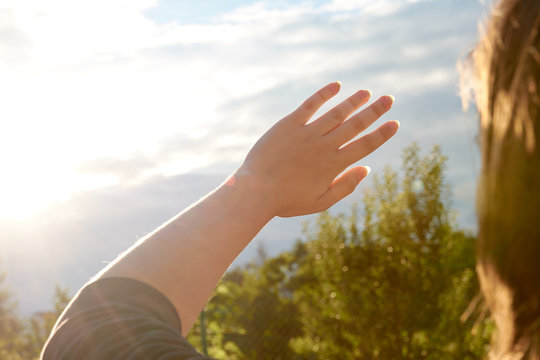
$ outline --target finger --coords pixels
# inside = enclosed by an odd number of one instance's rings
[[[371,93],[367,90],[360,90],[335,107],[315,121],[313,124],[317,129],[320,134],[325,134],[331,131],[338,126],[350,116],[355,111],[363,105],[369,100]]]
[[[391,108],[394,101],[393,96],[382,96],[368,107],[341,124],[332,132],[328,134],[328,137],[331,142],[340,146],[352,139],[367,128],[374,122]]]
[[[314,115],[321,106],[338,93],[341,87],[341,83],[338,81],[329,84],[319,90],[314,94],[307,99],[296,111],[297,112],[303,115],[297,118],[304,124]]]
[[[344,166],[347,166],[363,158],[375,150],[393,136],[397,131],[400,125],[398,121],[388,121],[372,132],[352,142],[338,151]]]
[[[321,211],[327,209],[345,197],[352,193],[360,181],[364,179],[370,173],[370,168],[366,166],[367,167],[356,167],[349,170],[338,178],[333,181],[329,188],[318,200]]]

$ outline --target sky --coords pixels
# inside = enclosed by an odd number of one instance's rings
[[[464,112],[459,98],[457,61],[465,58],[478,39],[478,22],[484,18],[490,4],[474,0],[350,0],[280,1],[97,0],[91,1],[55,0],[0,0],[0,234],[0,269],[7,272],[7,282],[19,299],[21,310],[26,313],[47,308],[55,285],[69,286],[73,292],[121,251],[221,183],[241,162],[258,137],[320,87],[339,79],[343,90],[320,113],[359,89],[370,89],[376,97],[387,93],[397,97],[393,109],[382,119],[401,121],[399,133],[386,145],[360,162],[379,173],[386,164],[398,169],[402,149],[416,140],[425,152],[438,143],[448,158],[447,177],[453,188],[458,225],[474,231],[474,197],[479,158],[476,142],[477,121],[474,109]],[[248,261],[262,243],[271,254],[287,249],[301,235],[302,224],[315,218],[310,216],[293,219],[276,219],[266,226],[238,261]],[[333,212],[347,212],[371,182],[368,178],[348,199],[332,208]]]

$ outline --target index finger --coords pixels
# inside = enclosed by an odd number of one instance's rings
[[[308,122],[310,118],[314,115],[321,106],[338,93],[341,87],[341,84],[338,80],[325,86],[319,90],[314,94],[304,101],[296,111],[302,113],[303,116],[299,117],[300,121],[304,124]]]

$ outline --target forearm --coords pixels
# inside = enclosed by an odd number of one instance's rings
[[[166,295],[176,307],[182,321],[183,334],[187,334],[223,274],[235,258],[274,215],[269,199],[262,189],[246,174],[237,171],[232,178],[195,204],[170,220],[129,249],[109,266],[100,273],[97,277],[110,277],[119,276],[137,279],[152,285]]]

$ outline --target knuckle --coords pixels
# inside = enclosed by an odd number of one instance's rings
[[[339,162],[342,168],[346,168],[349,164],[353,162],[354,161],[350,161],[353,159],[353,154],[350,150],[350,149],[352,145],[353,144],[346,146],[338,150]]]
[[[369,150],[373,148],[378,146],[380,135],[377,130],[365,137],[364,142],[365,147]]]
[[[350,124],[353,130],[357,132],[364,130],[364,122],[360,119],[352,119]]]
[[[334,144],[332,142],[328,141],[323,141],[321,147],[322,145],[322,151],[327,154],[331,156],[333,156],[336,149]],[[331,163],[327,164],[330,165],[331,165]]]
[[[334,123],[338,123],[342,121],[343,121],[344,117],[345,117],[341,109],[335,109],[332,113],[330,117]]]
[[[371,114],[373,118],[379,118],[384,112],[384,107],[381,101],[377,101],[370,106]]]
[[[379,116],[378,116],[377,112],[374,107],[374,103],[367,108],[365,110],[362,114],[365,115],[365,119],[370,123],[374,122]]]
[[[390,130],[388,127],[384,126],[383,126],[379,129],[380,130],[375,132],[374,137],[375,139],[373,140],[377,143],[377,147],[378,146],[385,142],[390,136]]]
[[[347,193],[345,194],[349,194],[352,192],[353,192],[357,185],[358,184],[356,176],[352,175],[350,175],[347,180]]]
[[[370,153],[376,149],[383,144],[386,140],[386,138],[379,129],[379,130],[373,132],[366,136],[363,142],[363,146],[364,150],[366,153]]]
[[[315,108],[315,104],[313,99],[311,98],[309,98],[303,103],[302,108],[305,110],[309,111]]]
[[[367,99],[366,98],[366,93],[363,91],[358,91],[347,99],[352,108],[355,109],[359,108]]]
[[[328,100],[328,96],[325,95],[325,91],[320,91],[316,93],[315,93],[313,97],[316,99],[318,103],[323,103],[327,101]]]
[[[355,109],[360,106],[360,100],[356,97],[358,96],[350,96],[346,101],[347,106],[351,111],[354,109]]]
[[[326,101],[322,94],[319,92],[317,92],[306,100],[303,104],[302,106],[304,110],[309,111],[313,111],[317,109],[320,105]]]

